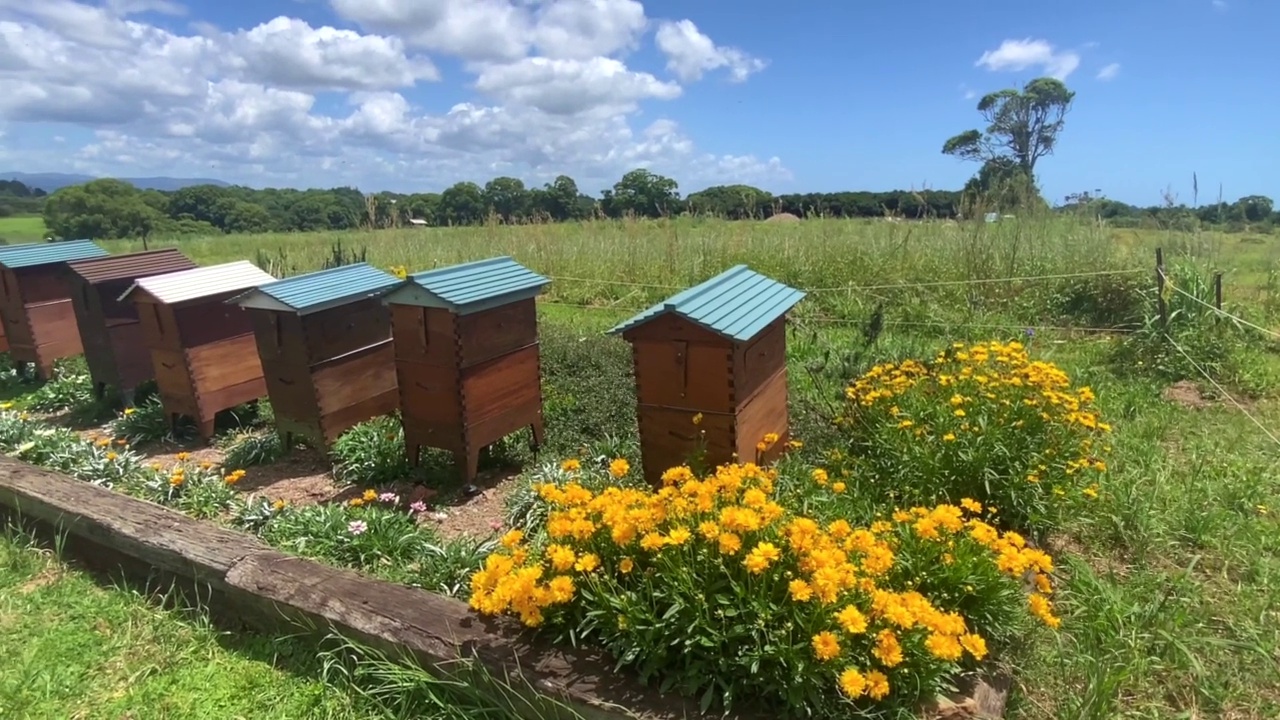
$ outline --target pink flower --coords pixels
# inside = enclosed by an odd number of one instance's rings
[[[366,522],[360,520],[350,521],[348,528],[348,532],[353,535],[360,535],[367,531],[368,527]]]
[[[395,504],[399,502],[399,496],[390,492],[384,492],[378,496],[378,500],[384,503]]]
[[[425,513],[428,509],[426,503],[420,500],[414,502],[409,506],[409,510],[413,513]]]
[[[503,522],[496,520],[491,521],[489,525],[492,530],[500,530],[503,526]]]

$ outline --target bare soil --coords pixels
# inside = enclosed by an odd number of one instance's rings
[[[1203,409],[1213,405],[1202,393],[1199,387],[1193,382],[1184,380],[1171,385],[1163,391],[1162,395],[1165,400],[1186,407],[1196,409]]]

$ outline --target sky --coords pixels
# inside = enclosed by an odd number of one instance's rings
[[[1201,203],[1259,193],[1280,199],[1280,136],[1275,121],[1280,3],[1275,0],[1082,0],[1067,4],[1004,0],[867,2],[603,0],[0,0],[0,170],[123,176],[211,177],[249,186],[333,187],[420,193],[508,174],[538,186],[566,173],[594,195],[637,166],[674,178],[684,194],[715,184],[747,183],[776,193],[959,188],[977,167],[940,153],[946,138],[982,124],[975,107],[980,95],[1046,75],[1063,79],[1077,94],[1056,152],[1036,166],[1044,194],[1053,202],[1083,189],[1142,206],[1161,203],[1165,192],[1192,204],[1194,172]]]

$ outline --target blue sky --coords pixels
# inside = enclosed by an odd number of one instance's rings
[[[205,176],[253,185],[329,186],[350,183],[366,190],[436,191],[454,182],[512,175],[538,185],[564,172],[593,194],[638,165],[675,177],[685,193],[712,184],[746,182],[777,192],[958,188],[976,168],[939,153],[945,138],[980,123],[974,108],[978,95],[1046,74],[1060,75],[1078,95],[1057,152],[1039,164],[1040,183],[1051,201],[1073,191],[1101,189],[1107,196],[1143,205],[1159,203],[1166,188],[1190,203],[1192,172],[1198,174],[1201,202],[1258,193],[1280,198],[1280,159],[1273,109],[1280,3],[1267,0],[1082,0],[1069,4],[1013,2],[798,3],[785,7],[752,0],[710,3],[620,0],[266,0],[254,3],[162,0],[0,0],[0,169],[118,175]]]

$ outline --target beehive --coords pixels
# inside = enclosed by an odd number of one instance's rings
[[[40,379],[51,378],[55,360],[80,354],[83,350],[66,276],[66,264],[71,261],[106,256],[108,252],[89,240],[0,246],[0,310],[11,357],[18,365],[34,364]]]
[[[249,312],[278,430],[287,447],[298,437],[307,439],[316,447],[327,447],[343,432],[361,421],[393,412],[398,406],[395,355],[391,337],[390,313],[379,296],[400,280],[364,262],[293,277],[262,285],[229,301]]]
[[[684,464],[700,449],[703,462],[711,466],[734,461],[767,463],[778,456],[788,439],[786,352],[786,314],[805,294],[739,265],[696,286],[679,293],[611,329],[611,333],[620,334],[632,345],[643,469],[646,480],[657,485],[666,469]],[[763,449],[758,446],[770,434],[777,437]]]
[[[540,360],[535,297],[549,281],[505,256],[413,274],[389,293],[385,299],[391,310],[401,413],[408,456],[417,465],[422,448],[433,447],[452,452],[465,482],[477,477],[480,449],[525,426],[531,427],[535,444],[541,444],[544,432],[540,378]]]
[[[137,304],[145,343],[150,353],[161,401],[172,422],[183,416],[196,420],[202,439],[212,439],[216,413],[265,396],[266,388],[249,314],[239,307],[225,304],[226,299],[259,285],[272,282],[276,279],[245,260],[137,279],[119,298]]]
[[[136,304],[120,301],[120,295],[138,278],[195,268],[195,264],[175,248],[75,261],[67,264],[67,277],[81,342],[96,394],[101,400],[107,387],[112,387],[126,404],[131,404],[134,389],[155,376],[149,352],[145,343]]]

